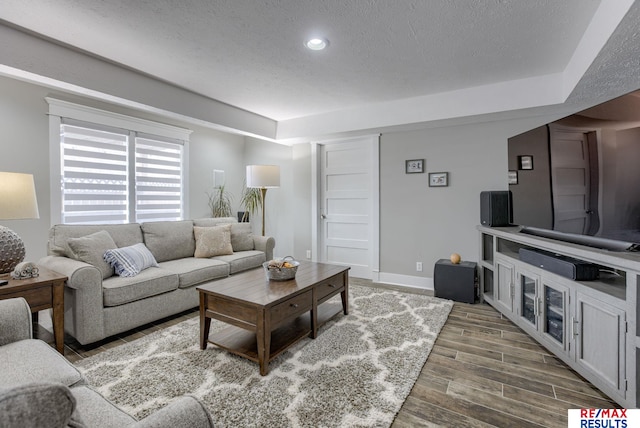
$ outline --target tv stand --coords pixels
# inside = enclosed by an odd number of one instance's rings
[[[523,226],[520,231],[522,233],[573,243],[614,251],[625,251],[632,252],[640,250],[640,245],[635,243],[620,241],[594,236],[574,234],[533,227]]]
[[[637,408],[640,403],[640,338],[638,301],[640,297],[640,253],[612,251],[520,232],[520,227],[491,227],[477,226],[480,233],[480,260],[478,264],[482,299],[504,315],[560,359],[625,408]],[[525,262],[520,257],[520,249],[545,251],[597,265],[600,278],[587,281],[573,280]]]

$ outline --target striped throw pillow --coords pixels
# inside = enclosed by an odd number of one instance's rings
[[[108,250],[104,253],[104,260],[114,268],[116,274],[123,277],[131,277],[135,276],[145,269],[152,267],[157,267],[158,265],[153,255],[143,243],[139,243],[128,247],[124,247],[116,249]]]

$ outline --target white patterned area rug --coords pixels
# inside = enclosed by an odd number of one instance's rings
[[[76,366],[83,372],[92,386],[129,413],[139,418],[143,417],[183,394],[191,394],[203,400],[212,414],[216,427],[389,427],[416,380],[453,305],[450,301],[427,296],[353,285],[350,289],[350,314],[338,316],[324,326],[315,340],[305,338],[270,363],[268,376],[260,376],[258,364],[221,350],[210,343],[205,351],[199,350],[199,321],[197,317],[78,362]],[[226,326],[213,319],[211,326],[212,333]]]

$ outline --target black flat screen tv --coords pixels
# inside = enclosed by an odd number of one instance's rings
[[[522,232],[617,251],[637,251],[640,247],[640,91],[637,91],[509,138],[508,143],[508,178],[514,224],[522,226]]]

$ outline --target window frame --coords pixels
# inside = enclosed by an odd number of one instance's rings
[[[135,138],[155,138],[159,141],[178,142],[182,143],[182,169],[181,173],[182,191],[182,218],[190,218],[189,207],[189,184],[188,180],[189,162],[189,138],[192,130],[94,108],[73,103],[49,97],[44,97],[49,106],[50,194],[50,218],[51,224],[60,224],[62,220],[62,191],[61,186],[62,170],[60,143],[60,135],[63,119],[73,122],[84,123],[98,127],[114,128],[126,131],[129,135],[129,152],[132,157],[130,161],[129,186],[130,222],[136,222],[135,193],[130,186],[135,186]]]

